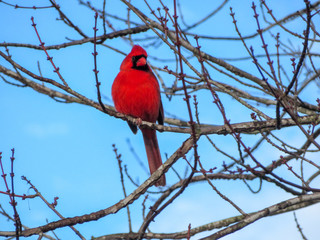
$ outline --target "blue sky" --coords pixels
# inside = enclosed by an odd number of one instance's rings
[[[5,170],[9,173],[11,148],[15,148],[15,187],[16,193],[34,194],[20,177],[24,175],[36,186],[50,203],[55,196],[59,197],[57,209],[65,218],[92,212],[112,205],[122,198],[119,170],[111,145],[115,143],[132,177],[141,183],[148,177],[131,152],[127,142],[130,141],[140,159],[146,164],[145,151],[141,134],[133,135],[125,122],[111,117],[87,106],[73,103],[69,104],[57,103],[47,96],[37,93],[31,89],[11,86],[0,80],[0,106],[1,118],[0,131],[1,135],[0,144]],[[206,185],[194,184],[149,227],[155,232],[165,231],[170,232],[186,230],[190,222],[193,227],[236,214],[235,210],[220,198]],[[43,41],[48,45],[64,42],[66,37],[73,39],[81,38],[60,22],[56,21],[57,15],[55,11],[49,9],[40,11],[15,9],[0,3],[0,22],[1,26],[0,41],[39,44],[29,18],[34,17]],[[92,99],[96,99],[96,91],[93,71],[92,45],[87,44],[57,51],[50,51],[50,55],[71,87]],[[252,16],[251,1],[231,1],[215,18],[196,29],[199,34],[221,36],[236,36],[228,8],[233,6],[239,26],[243,34],[253,33],[255,29],[255,21]],[[229,182],[215,181],[216,186],[246,211],[254,211],[286,199],[290,196],[268,184],[264,184],[263,189],[259,195],[251,194],[242,182]],[[263,239],[299,239],[299,234],[295,226],[292,213],[263,219],[223,239],[256,239],[257,234]],[[111,86],[124,56],[98,45],[98,62],[99,76],[104,103],[111,104]],[[117,214],[75,227],[87,237],[128,231],[125,208]],[[19,201],[17,207],[23,223],[29,227],[34,227],[59,219],[39,199]],[[58,79],[43,52],[30,49],[21,49],[10,47],[10,52],[14,60],[26,68],[38,73],[37,61],[40,62],[42,74],[49,78]],[[89,35],[93,35],[94,14],[76,1],[57,1],[70,18]],[[245,51],[241,44],[232,42],[202,40],[203,49],[218,57],[231,57],[235,54],[244,55]],[[298,218],[308,238],[314,240],[319,233],[317,227],[320,213],[318,205],[297,211]],[[173,153],[188,136],[174,133],[157,133],[163,159]],[[208,93],[200,92],[199,96],[201,119],[204,123],[221,124],[222,120],[214,104],[208,102]],[[200,19],[199,13],[206,14],[212,7],[206,9],[202,6],[211,6],[213,1],[204,1],[196,5],[194,1],[188,1],[181,7],[189,24]],[[250,112],[242,110],[241,105],[228,97],[220,96],[224,100],[232,122],[250,121]],[[303,1],[287,1],[270,1],[270,5],[279,18],[303,7]],[[162,94],[166,115],[173,114],[183,119],[187,119],[187,110],[181,96],[169,102]],[[224,157],[213,155],[208,143],[203,138],[199,149],[203,163],[209,166],[212,159],[220,162]],[[143,197],[130,207],[133,219],[133,229],[137,231],[142,219],[141,206]],[[149,55],[165,58],[173,58],[173,54],[168,47],[163,45],[159,48],[147,48]],[[107,1],[107,12],[121,15],[126,14],[126,7],[119,1]],[[128,53],[132,47],[121,39],[112,39],[105,43]],[[229,144],[231,138],[222,136],[211,136],[215,141],[229,151],[234,151],[234,144]],[[63,228],[55,231],[61,239],[74,239],[75,235],[69,228]],[[0,230],[14,230],[13,223],[0,216]],[[267,156],[276,160],[280,153],[266,149],[259,153],[259,157]],[[236,66],[244,68],[253,74],[257,74],[254,66],[248,62],[244,63],[236,62]],[[0,204],[12,215],[12,210],[9,205],[7,196],[0,195]],[[291,137],[292,144],[304,143],[301,138],[288,130],[283,133]],[[318,88],[310,88],[306,94],[313,100],[320,93]],[[174,167],[183,175],[186,163],[180,160]],[[167,175],[168,183],[173,184],[178,180],[172,170]],[[212,78],[224,82],[230,81],[224,76],[214,72]],[[150,60],[151,64],[175,68],[175,63],[160,63]],[[176,79],[171,75],[161,74],[168,85]],[[135,188],[126,177],[127,192],[132,192]],[[261,52],[260,43],[251,41],[257,52]],[[144,1],[137,1],[136,5],[145,10]],[[114,27],[119,30],[125,28],[121,23],[115,23]],[[36,6],[48,5],[46,1],[37,1]],[[303,26],[296,25],[295,31],[302,32]],[[4,191],[4,183],[0,179],[0,190]],[[248,136],[247,140],[249,145],[255,141]],[[0,64],[9,67],[1,57]],[[140,38],[153,34],[141,33]],[[212,202],[220,207],[212,208]],[[25,4],[16,0],[16,4]],[[258,187],[258,181],[252,184]],[[149,195],[154,199],[158,196]],[[269,112],[274,117],[274,111]]]

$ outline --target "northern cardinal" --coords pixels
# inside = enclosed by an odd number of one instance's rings
[[[123,61],[120,67],[120,71],[116,77],[112,86],[112,97],[117,111],[124,114],[146,121],[154,123],[157,121],[163,126],[164,118],[163,108],[161,100],[159,84],[155,76],[147,63],[147,53],[140,45],[135,45]],[[162,162],[155,129],[140,127],[142,132],[148,160],[150,172],[151,174],[159,168],[162,164]],[[164,175],[162,175],[160,179],[155,184],[155,186],[163,186],[167,183]],[[137,132],[137,126],[129,122],[127,123],[135,135]]]

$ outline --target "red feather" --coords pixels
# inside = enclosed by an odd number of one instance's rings
[[[146,62],[147,54],[143,48],[137,45],[135,45],[123,61],[120,67],[120,71],[113,82],[112,89],[112,97],[117,111],[130,116],[154,123],[157,121],[162,125],[164,117],[159,85],[155,76]],[[151,174],[159,168],[162,164],[161,157],[155,130],[153,129],[141,127],[147,155],[150,171]],[[155,186],[163,186],[167,183],[163,174],[160,179],[156,182]],[[132,124],[128,124],[135,134],[138,128]]]

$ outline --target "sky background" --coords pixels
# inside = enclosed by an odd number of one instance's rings
[[[21,194],[33,194],[26,182],[21,180],[21,176],[26,176],[38,189],[49,202],[53,202],[54,197],[59,196],[57,210],[65,217],[78,216],[109,207],[123,198],[118,165],[111,144],[116,145],[124,163],[135,180],[142,183],[148,176],[130,150],[130,144],[143,163],[147,164],[141,132],[134,136],[125,122],[111,117],[85,105],[59,103],[29,88],[11,86],[0,80],[0,149],[5,170],[9,174],[11,149],[15,147],[15,192]],[[192,227],[239,214],[205,184],[192,184],[181,197],[164,211],[150,227],[153,232],[172,232],[186,230],[190,222]],[[56,21],[57,14],[53,9],[36,10],[15,9],[0,2],[0,42],[11,42],[39,44],[29,18],[33,15],[43,41],[47,45],[62,43],[70,39],[82,38],[60,21]],[[93,45],[83,45],[49,52],[64,78],[72,88],[89,98],[96,100],[96,92],[92,57]],[[252,16],[251,1],[231,1],[212,19],[194,30],[199,34],[219,36],[237,36],[228,11],[231,5],[238,21],[238,25],[244,35],[255,33],[255,20]],[[258,195],[253,194],[239,181],[222,181],[216,180],[214,185],[248,213],[290,198],[288,194],[264,183],[262,191]],[[301,239],[296,228],[292,212],[278,216],[266,218],[222,239]],[[125,56],[98,45],[98,67],[104,103],[112,105],[111,96],[111,85]],[[103,218],[98,221],[75,226],[86,238],[128,231],[126,210],[124,208],[117,214]],[[60,219],[38,198],[23,201],[19,198],[17,208],[23,223],[29,227],[39,226]],[[38,73],[37,61],[39,60],[42,74],[49,78],[58,79],[43,51],[10,47],[10,53],[14,60],[26,68]],[[88,35],[93,36],[94,13],[74,0],[58,1],[63,11]],[[247,56],[244,47],[238,42],[201,40],[202,48],[217,57]],[[320,209],[318,204],[295,212],[308,239],[316,239],[319,235]],[[193,23],[209,13],[218,4],[208,0],[199,4],[194,1],[184,1],[182,8],[185,20],[189,23]],[[208,93],[202,92],[198,96],[202,123],[221,124],[223,121],[214,105],[208,101]],[[157,133],[163,160],[174,152],[187,135],[170,133]],[[303,1],[283,0],[285,1],[269,1],[274,14],[280,18],[304,7]],[[167,117],[174,115],[187,121],[187,110],[181,96],[169,101],[163,94],[162,99]],[[250,111],[243,110],[238,103],[226,96],[220,95],[222,101],[230,103],[225,106],[232,122],[250,121]],[[174,59],[169,47],[162,45],[157,48],[153,47],[147,48],[150,63],[163,67],[168,64],[171,69],[176,68],[173,62],[163,63],[153,60],[152,56]],[[138,230],[142,220],[142,197],[130,207],[133,220],[133,231]],[[199,149],[204,166],[210,166],[210,159],[214,157],[208,143],[202,138]],[[107,4],[106,12],[126,16],[126,7],[118,0],[109,0]],[[214,140],[224,149],[230,152],[235,151],[235,146],[227,136],[213,136]],[[298,146],[304,142],[300,135],[290,129],[281,131],[280,135],[290,138],[292,144]],[[106,40],[106,44],[120,49],[126,53],[130,52],[131,47],[127,42],[119,39]],[[76,239],[75,235],[68,227],[54,231],[62,239]],[[263,148],[257,155],[258,159],[268,155],[268,159],[277,159],[280,153]],[[258,76],[254,66],[248,61],[231,63]],[[302,93],[306,100],[314,101],[320,90],[314,87]],[[14,230],[13,223],[0,216],[0,231]],[[47,1],[10,1],[14,4],[44,6],[48,5]],[[12,215],[8,197],[0,194],[0,204]],[[172,170],[167,173],[167,184],[174,184],[178,179]],[[180,160],[174,167],[183,175],[187,163]],[[294,22],[287,25],[300,34],[304,27]],[[231,81],[223,75],[216,73],[211,78],[224,82]],[[256,40],[247,42],[254,45],[257,53],[263,52]],[[164,74],[165,83],[170,84],[175,80],[173,76]],[[136,188],[125,178],[128,194]],[[144,2],[140,0],[133,3],[142,9],[146,9]],[[114,27],[118,30],[126,28],[122,23],[114,22]],[[253,137],[249,136],[244,139],[250,144],[255,142]],[[152,35],[152,32],[139,34],[138,38]],[[254,180],[251,187],[258,188],[259,182]],[[274,110],[263,109],[273,117]],[[1,178],[0,190],[5,191],[4,184]],[[1,57],[0,64],[10,68]],[[152,5],[155,9],[159,5],[155,0]],[[100,23],[98,35],[102,34],[102,27]],[[157,195],[150,194],[150,199],[156,199]],[[283,63],[291,64],[288,59],[284,59]],[[169,8],[173,10],[172,3],[168,1]],[[294,39],[297,46],[303,45]],[[133,16],[134,21],[140,22],[137,18]]]

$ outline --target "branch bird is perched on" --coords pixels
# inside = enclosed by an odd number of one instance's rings
[[[146,121],[154,123],[157,121],[163,126],[164,118],[163,108],[161,100],[159,84],[155,76],[147,63],[147,53],[141,46],[135,45],[123,61],[120,67],[120,71],[113,82],[112,89],[112,97],[117,111],[124,114]],[[140,127],[142,132],[146,150],[150,171],[151,174],[159,168],[162,164],[160,152],[155,130],[144,127]],[[163,186],[167,183],[164,175],[163,174],[155,184],[157,186]],[[129,125],[134,134],[137,132],[137,126],[128,122]]]

